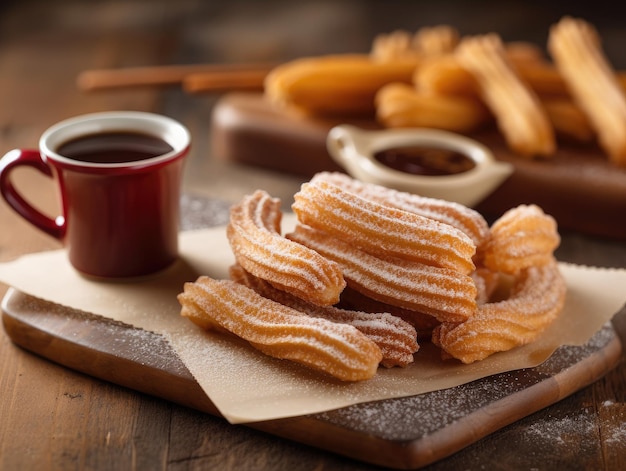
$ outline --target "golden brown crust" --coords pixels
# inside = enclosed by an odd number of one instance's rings
[[[470,363],[486,358],[494,353],[508,350],[534,341],[554,320],[562,310],[565,301],[566,287],[555,260],[542,266],[532,266],[521,271],[515,282],[510,296],[503,301],[481,304],[476,315],[464,323],[457,324],[445,323],[434,329],[432,341],[442,348],[446,355],[458,359],[464,363]]]
[[[348,285],[353,289],[381,302],[407,309],[426,313],[443,322],[461,322],[473,316],[476,311],[476,287],[471,277],[450,269],[430,266],[401,259],[375,257],[359,249],[349,242],[329,235],[323,232],[304,225],[299,225],[287,237],[313,249],[336,263],[341,267]]]
[[[382,357],[379,347],[372,341],[352,326],[328,321],[324,319],[309,317],[298,311],[263,297],[247,287],[229,280],[215,280],[208,277],[200,277],[196,282],[184,284],[184,292],[177,297],[183,308],[182,314],[205,328],[212,323],[216,324],[250,343],[254,347],[272,357],[291,360],[324,372],[344,381],[357,381],[369,379],[374,376]]]
[[[536,95],[519,77],[507,59],[501,39],[495,33],[483,36],[467,37],[462,40],[455,53],[464,68],[471,72],[478,84],[481,96],[496,118],[497,123],[509,146],[522,156],[551,156],[555,150],[554,131]]]
[[[415,327],[399,318],[383,311],[371,313],[334,307],[322,307],[311,304],[284,291],[279,290],[264,281],[245,271],[242,267],[235,265],[230,268],[230,275],[231,279],[252,289],[264,297],[290,307],[313,317],[323,318],[330,321],[352,325],[378,345],[381,350],[383,357],[380,364],[386,367],[406,366],[414,361],[413,355],[418,351],[417,334]]]
[[[493,223],[491,230],[492,237],[486,246],[482,254],[482,263],[492,271],[515,274],[526,268],[551,263],[554,251],[560,243],[560,238],[555,219],[544,213],[542,209],[536,205],[521,205],[509,210]]]
[[[337,265],[321,256],[312,250],[288,240],[280,234],[280,223],[282,215],[279,200],[271,197],[265,191],[257,191],[253,194],[244,197],[242,201],[231,208],[230,222],[227,227],[227,236],[236,260],[248,271],[280,288],[315,304],[324,305],[331,305],[338,302],[345,283],[340,269]]]
[[[386,206],[363,198],[325,181],[312,181],[303,185],[301,189],[294,197],[295,201],[292,208],[300,222],[341,238],[346,238],[366,252],[383,257],[394,256],[420,262],[428,265],[449,268],[468,275],[474,268],[472,258],[477,249],[470,238],[460,230],[446,224],[403,210]]]
[[[598,33],[592,25],[583,20],[565,17],[550,29],[548,47],[558,69],[568,86],[575,100],[587,116],[598,135],[601,145],[617,165],[626,165],[626,96],[616,77],[615,72],[604,54]]]

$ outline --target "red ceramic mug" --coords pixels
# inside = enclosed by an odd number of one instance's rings
[[[167,117],[150,113],[121,111],[90,114],[62,121],[45,131],[39,140],[39,150],[12,150],[0,160],[0,191],[7,203],[19,214],[35,226],[63,242],[67,248],[70,262],[81,273],[92,276],[121,278],[142,276],[162,270],[176,260],[178,253],[180,187],[184,161],[190,147],[190,134],[183,125]],[[55,219],[46,216],[32,206],[15,187],[10,178],[11,172],[20,165],[32,167],[57,181],[60,194],[62,214]]]

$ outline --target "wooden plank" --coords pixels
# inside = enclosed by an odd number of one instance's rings
[[[370,463],[402,469],[412,469],[440,460],[515,421],[558,401],[598,379],[617,364],[622,351],[621,342],[611,326],[607,325],[584,347],[562,347],[545,363],[536,368],[500,374],[451,389],[421,395],[357,405],[314,415],[250,424],[253,428]],[[11,339],[23,348],[75,370],[139,391],[215,415],[220,414],[163,338],[156,334],[91,314],[52,304],[11,289],[4,298],[2,306],[4,328]]]
[[[471,136],[489,146],[497,159],[513,164],[516,172],[476,208],[483,213],[494,218],[518,204],[535,203],[556,218],[561,228],[576,230],[583,233],[621,239],[626,239],[626,221],[618,216],[626,213],[626,168],[617,168],[596,147],[562,143],[554,157],[546,160],[531,160],[513,154],[498,133],[492,130]],[[212,121],[212,154],[222,159],[309,177],[317,171],[341,169],[331,158],[326,149],[326,137],[330,128],[342,121],[326,119],[313,119],[279,110],[273,107],[259,94],[233,93],[222,98],[215,106]],[[373,121],[362,120],[349,123],[368,128],[378,127]]]

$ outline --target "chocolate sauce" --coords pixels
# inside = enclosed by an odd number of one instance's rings
[[[475,165],[471,159],[462,153],[446,149],[421,147],[413,146],[411,147],[403,147],[388,149],[375,153],[374,158],[381,163],[393,169],[410,174],[433,176],[451,175],[465,172],[472,169]]]

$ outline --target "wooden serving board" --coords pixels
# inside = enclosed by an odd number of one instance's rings
[[[622,239],[626,238],[626,168],[618,168],[594,145],[584,145],[561,141],[557,152],[551,159],[539,160],[526,159],[512,153],[499,133],[492,129],[471,136],[489,147],[497,159],[512,163],[516,172],[476,208],[487,217],[496,218],[509,208],[522,204],[536,203],[557,219],[561,229],[570,229],[592,235]],[[279,110],[269,105],[259,93],[236,93],[221,97],[213,110],[211,128],[212,155],[230,161],[263,167],[309,178],[315,173],[324,170],[341,170],[325,150],[328,131],[334,126],[345,122],[370,129],[379,127],[371,120],[329,119],[313,119]]]
[[[253,428],[373,464],[400,469],[415,469],[444,458],[497,430],[536,411],[560,400],[600,378],[619,362],[622,350],[621,341],[611,325],[607,324],[583,347],[562,347],[540,367],[499,374],[450,389],[414,396],[356,405],[324,413],[251,424]],[[3,322],[5,330],[14,343],[33,353],[83,373],[214,415],[219,415],[218,411],[162,336],[89,313],[67,308],[30,296],[11,288],[2,301]]]

